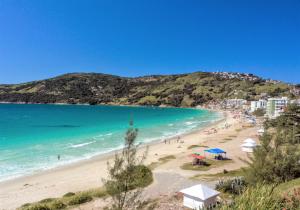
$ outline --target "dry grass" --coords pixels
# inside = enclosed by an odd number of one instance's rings
[[[244,175],[246,169],[248,168],[242,168],[240,169],[228,171],[224,171],[219,173],[213,174],[207,174],[203,175],[203,174],[193,176],[192,179],[199,180],[213,181],[218,180],[221,178],[234,177],[240,177]]]
[[[148,167],[152,170],[163,164],[164,164],[170,161],[171,160],[175,159],[177,158],[173,155],[169,155],[158,159],[158,162],[152,162]]]
[[[201,148],[208,148],[208,146],[204,145],[190,145],[187,149]]]

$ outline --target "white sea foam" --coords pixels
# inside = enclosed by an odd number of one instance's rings
[[[83,147],[90,144],[97,142],[95,141],[90,141],[92,142],[88,142],[79,144],[72,145],[69,147],[74,148]]]
[[[58,154],[62,154],[62,159],[58,162],[56,154],[50,156],[46,156],[45,160],[41,160],[41,162],[37,163],[33,166],[32,164],[26,165],[22,164],[12,165],[11,168],[6,168],[0,167],[0,182],[4,180],[10,179],[21,176],[25,175],[29,175],[34,173],[38,171],[41,171],[76,162],[81,161],[79,160],[89,159],[97,155],[110,152],[115,150],[122,149],[123,145],[122,140],[120,143],[116,143],[116,139],[123,139],[123,133],[114,132],[112,133],[105,133],[97,135],[97,134],[93,137],[86,137],[91,141],[81,143],[77,141],[66,145],[69,148],[78,148],[65,153],[61,149]],[[152,127],[147,130],[140,130],[143,132],[145,131],[144,135],[140,135],[139,142],[142,143],[148,143],[154,141],[171,138],[189,132],[196,128],[204,125],[209,122],[210,123],[220,119],[219,115],[212,118],[192,118],[186,119],[189,121],[182,121],[178,122],[174,119],[174,123],[165,124],[163,127],[155,128]],[[85,147],[85,146],[96,143],[96,144],[91,147]],[[38,146],[34,149],[44,149]],[[64,145],[63,150],[67,149]],[[57,148],[62,148],[58,146]]]

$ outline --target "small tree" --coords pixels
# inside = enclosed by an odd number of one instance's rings
[[[116,154],[114,160],[113,164],[108,163],[108,169],[109,177],[106,181],[105,179],[104,182],[107,192],[113,199],[113,204],[111,209],[117,210],[128,209],[133,209],[137,204],[139,200],[138,198],[142,191],[142,187],[146,186],[152,182],[152,171],[142,164],[146,156],[146,152],[140,157],[137,156],[137,149],[138,145],[134,144],[138,133],[137,129],[133,128],[133,124],[131,121],[130,126],[127,132],[125,138],[125,146],[120,154]]]
[[[299,162],[300,158],[299,145],[299,138],[298,134],[300,130],[299,126],[300,124],[300,107],[292,105],[288,107],[286,111],[279,117],[273,120],[266,122],[265,127],[272,131],[264,134],[260,139],[261,146],[256,148],[251,159],[249,170],[247,170],[246,177],[247,181],[251,184],[256,184],[257,182],[270,183],[281,183],[295,178],[300,177],[300,166]]]

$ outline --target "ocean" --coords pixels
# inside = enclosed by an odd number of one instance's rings
[[[220,114],[205,110],[185,108],[134,107],[128,106],[115,106],[57,105],[17,104],[0,104],[0,181],[31,174],[44,170],[71,163],[122,148],[126,131],[128,129],[130,120],[133,120],[134,126],[139,129],[137,140],[138,143],[146,143],[176,136],[192,131],[220,119]]]

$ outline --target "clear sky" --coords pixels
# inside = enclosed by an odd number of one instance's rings
[[[0,83],[16,83],[46,78],[69,72],[99,72],[125,76],[136,76],[152,74],[165,74],[182,73],[198,71],[228,71],[253,73],[266,78],[271,78],[300,84],[300,0],[269,1],[263,0],[180,0],[80,0],[0,0]]]

